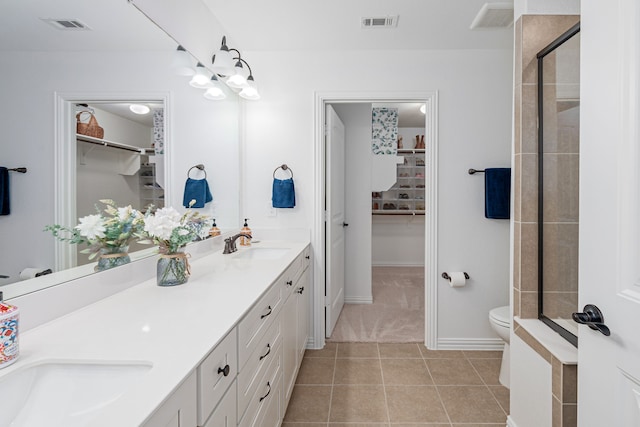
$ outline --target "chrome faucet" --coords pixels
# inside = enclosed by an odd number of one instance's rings
[[[225,247],[223,253],[224,254],[228,254],[233,253],[237,251],[236,240],[240,237],[244,237],[250,239],[252,238],[252,235],[240,233],[225,239]]]

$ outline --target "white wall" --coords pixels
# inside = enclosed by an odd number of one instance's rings
[[[267,228],[312,227],[314,218],[314,92],[359,92],[439,90],[439,146],[438,271],[428,272],[439,276],[441,272],[466,270],[473,278],[465,289],[449,289],[443,279],[439,279],[438,299],[439,317],[438,321],[439,335],[454,342],[495,337],[487,321],[488,310],[508,303],[509,241],[509,222],[484,219],[482,176],[469,176],[466,169],[509,165],[512,115],[512,50],[407,51],[395,50],[372,53],[368,51],[332,52],[246,52],[262,94],[260,102],[245,102],[243,174],[243,214],[252,219],[253,226]],[[277,216],[269,216],[272,169],[286,162],[295,172],[297,205],[295,209],[279,210]],[[297,64],[293,69],[283,64]]]
[[[580,14],[580,0],[514,0],[514,23],[522,14],[546,14],[563,15]]]
[[[421,215],[412,216],[398,215],[374,215],[372,218],[373,222],[372,231],[372,262],[374,266],[424,266],[425,262],[425,216]]]
[[[2,100],[0,104],[0,157],[2,165],[10,167],[26,166],[29,170],[26,175],[12,173],[12,215],[0,217],[0,235],[5,243],[0,251],[0,273],[15,276],[26,266],[53,267],[54,238],[42,231],[44,226],[54,222],[54,93],[134,93],[169,93],[168,107],[170,166],[172,175],[169,180],[167,205],[181,207],[183,188],[188,169],[199,162],[205,164],[214,199],[217,204],[216,214],[220,228],[238,227],[239,200],[238,101],[230,98],[225,101],[212,102],[202,98],[202,91],[188,86],[186,79],[172,74],[169,68],[171,52],[96,52],[16,53],[4,52],[0,59],[3,77],[0,81]],[[203,212],[212,213],[212,207],[209,203]]]

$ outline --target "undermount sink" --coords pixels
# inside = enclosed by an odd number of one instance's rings
[[[98,411],[117,399],[133,384],[151,369],[151,364],[131,364],[74,362],[45,362],[18,370],[0,378],[0,401],[2,405],[0,412],[0,426],[23,427],[29,426],[68,427],[84,426],[96,416]]]
[[[272,260],[279,259],[289,251],[289,248],[278,248],[256,247],[251,247],[240,251],[235,257],[241,259],[264,260]]]

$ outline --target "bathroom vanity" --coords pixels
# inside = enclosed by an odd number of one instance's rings
[[[0,399],[16,409],[13,414],[3,409],[0,424],[17,421],[15,425],[43,425],[86,426],[210,427],[225,426],[279,426],[282,421],[307,342],[310,313],[310,248],[307,241],[264,241],[225,256],[220,250],[202,256],[191,263],[192,275],[187,284],[170,288],[158,287],[152,278],[22,333],[20,337],[21,356],[16,363],[0,371]],[[76,396],[72,401],[65,400],[64,395]],[[38,400],[38,393],[47,398]]]

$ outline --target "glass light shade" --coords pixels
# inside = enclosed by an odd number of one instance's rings
[[[426,114],[426,105],[424,104],[423,103],[420,107],[420,111],[422,114]]]
[[[212,86],[214,87],[209,87],[205,92],[203,96],[207,99],[212,100],[222,100],[226,98],[226,96],[220,87],[216,86]]]
[[[234,70],[234,64],[232,54],[227,50],[222,49],[216,52],[212,60],[212,64],[211,69],[214,73],[224,76],[228,76],[233,74]]]
[[[189,54],[182,46],[178,46],[177,50],[174,52],[172,60],[172,68],[174,72],[178,75],[185,76],[192,76],[196,73],[192,65],[192,60]]]
[[[209,77],[207,74],[206,70],[202,64],[199,62],[196,68],[196,71],[189,83],[192,87],[201,88],[206,88],[209,82]]]
[[[128,107],[133,113],[142,115],[147,114],[150,112],[150,108],[148,106],[140,104],[132,104]]]
[[[234,74],[230,75],[226,83],[230,87],[238,89],[246,88],[247,84],[247,79],[243,76],[244,71],[241,63],[239,61],[234,68]]]
[[[247,78],[247,86],[243,88],[239,95],[241,97],[245,99],[252,100],[257,100],[261,98],[257,89],[257,85],[254,80],[252,75]]]

